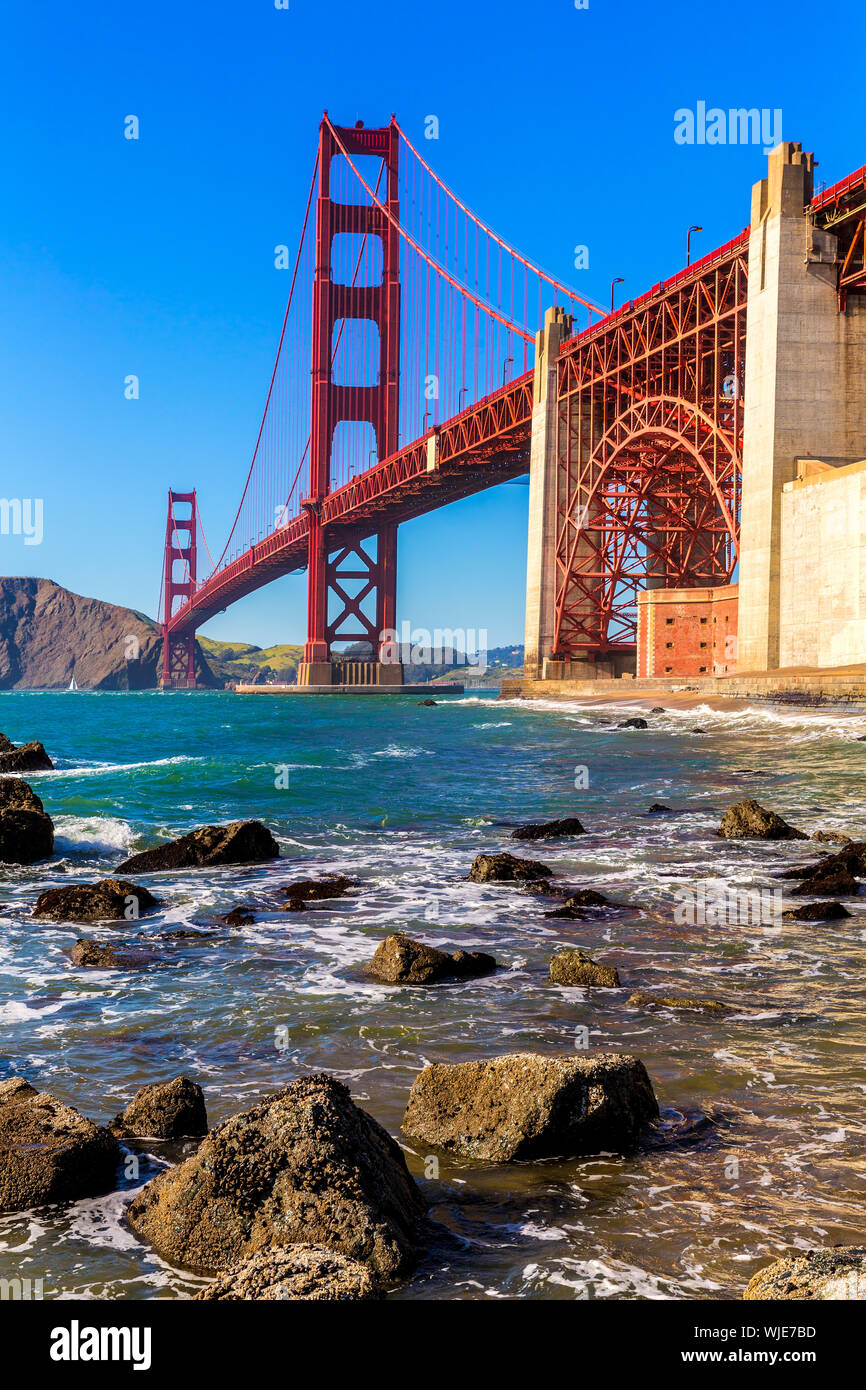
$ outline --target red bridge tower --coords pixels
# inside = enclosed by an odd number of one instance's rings
[[[395,628],[397,526],[393,522],[373,532],[342,536],[338,549],[331,544],[321,518],[322,501],[331,490],[331,457],[335,431],[342,422],[370,423],[375,431],[377,457],[382,461],[398,449],[400,320],[398,155],[399,131],[393,116],[388,128],[332,128],[326,120],[320,125],[316,252],[313,304],[310,494],[302,503],[309,514],[308,610],[306,642],[298,679],[303,686],[332,684],[331,646],[336,641],[370,642],[374,660],[379,657],[385,631]],[[333,378],[333,339],[336,324],[351,320],[370,320],[378,327],[380,362],[372,384],[339,383]],[[331,161],[343,153],[349,156],[374,156],[382,159],[385,186],[381,201],[387,213],[374,204],[335,202],[331,195]],[[382,276],[379,285],[337,284],[332,277],[332,249],[335,236],[353,234],[382,240]],[[398,684],[403,676],[399,665],[378,666],[378,681]],[[375,616],[361,607],[375,593]],[[375,539],[375,555],[370,555],[370,541]]]
[[[169,490],[163,581],[164,602],[163,619],[163,652],[160,684],[162,688],[194,688],[196,684],[196,641],[194,631],[177,637],[169,632],[168,623],[176,607],[192,599],[196,589],[197,523],[196,491],[185,493]],[[175,504],[190,508],[189,515],[175,515]]]

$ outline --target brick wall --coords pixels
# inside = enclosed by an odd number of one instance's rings
[[[676,589],[651,589],[638,594],[638,626],[637,677],[666,677],[727,675],[736,671],[737,639],[737,584],[714,588]]]

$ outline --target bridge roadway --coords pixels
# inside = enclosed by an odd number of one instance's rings
[[[333,549],[369,534],[388,522],[399,523],[529,472],[534,378],[531,370],[327,495],[320,505]],[[173,615],[167,629],[172,636],[187,636],[228,605],[282,575],[305,568],[307,561],[310,501],[301,501],[301,513],[205,580],[190,600]],[[840,304],[850,289],[866,289],[866,206],[863,202],[866,172],[866,166],[813,197],[811,211],[814,222],[840,235]],[[745,249],[749,233],[747,228],[733,239],[562,345],[565,358],[580,345],[616,334],[626,320],[634,320],[634,331],[641,336],[641,316],[653,305]]]

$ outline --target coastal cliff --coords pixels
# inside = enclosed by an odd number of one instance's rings
[[[162,647],[159,625],[139,612],[103,601],[77,595],[47,579],[23,577],[0,577],[0,689],[66,689],[73,677],[80,688],[111,690],[149,689],[157,686]],[[202,684],[217,686],[223,684],[214,675],[199,648]]]

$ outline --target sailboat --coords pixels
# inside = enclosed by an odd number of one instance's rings
[[[68,687],[68,691],[77,691],[79,688],[75,680],[74,673]]]

